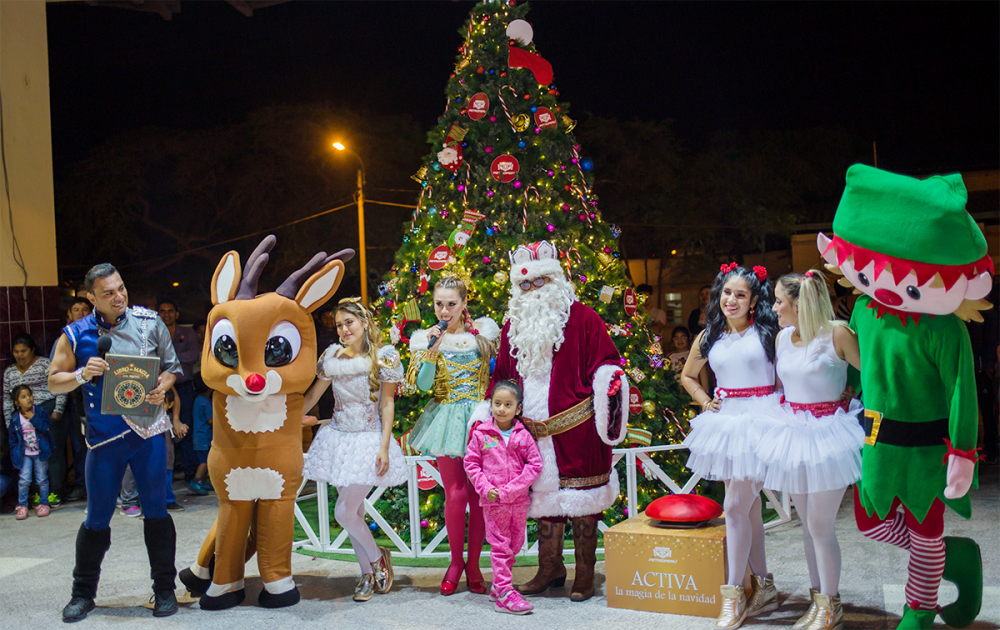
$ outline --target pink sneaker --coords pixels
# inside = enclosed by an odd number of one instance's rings
[[[489,601],[494,602],[498,599],[499,595],[494,587],[491,586],[491,588],[489,594]]]
[[[45,504],[39,504],[36,508],[36,515],[39,517],[44,517],[49,515],[51,511],[50,506]]]
[[[28,515],[28,509],[26,506],[22,506],[18,505],[16,509],[16,520],[23,520],[27,519]]]
[[[533,605],[524,600],[520,593],[514,589],[510,589],[498,598],[495,605],[495,612],[519,615],[529,614],[533,609]]]

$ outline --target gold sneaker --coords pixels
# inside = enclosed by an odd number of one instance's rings
[[[357,586],[353,597],[354,601],[361,602],[367,601],[371,599],[374,593],[374,575],[371,573],[365,573],[362,576]]]
[[[381,556],[373,565],[374,583],[374,589],[376,593],[383,594],[388,593],[393,583],[393,571],[391,559],[391,552],[386,548],[378,546]]]
[[[842,630],[844,626],[843,611],[839,595],[830,596],[817,593],[816,598],[817,611],[815,617],[811,624],[808,626],[807,630]]]
[[[723,599],[722,608],[714,627],[718,629],[735,629],[740,627],[745,621],[747,614],[747,602],[743,586],[722,585],[720,588]]]
[[[818,593],[817,589],[809,588],[811,603],[805,614],[792,626],[793,630],[806,630],[815,618],[817,610],[816,597]]]
[[[778,605],[777,596],[777,591],[774,585],[772,575],[763,576],[751,575],[753,588],[752,594],[747,603],[747,616],[757,616],[777,609]]]

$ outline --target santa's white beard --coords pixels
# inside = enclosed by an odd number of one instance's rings
[[[551,282],[537,289],[525,292],[515,285],[512,289],[512,297],[509,303],[509,309],[511,354],[517,361],[518,372],[524,379],[550,370],[554,351],[558,350],[564,340],[564,330],[570,314],[570,309],[576,297],[573,287],[563,276],[551,277]]]

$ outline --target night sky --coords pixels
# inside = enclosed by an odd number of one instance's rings
[[[586,112],[624,119],[674,119],[676,132],[689,148],[698,149],[713,132],[820,127],[841,129],[867,141],[878,141],[879,165],[905,173],[998,167],[1000,129],[1000,5],[996,3],[782,3],[537,2],[529,14],[539,52],[552,63],[561,99],[571,102],[575,118]],[[224,2],[186,2],[170,22],[157,14],[75,3],[48,3],[52,123],[56,174],[110,136],[150,124],[186,130],[238,121],[248,112],[267,105],[318,103],[414,117],[424,128],[431,129],[444,106],[443,90],[462,39],[457,32],[474,4],[467,2],[293,2],[256,10],[249,19]]]

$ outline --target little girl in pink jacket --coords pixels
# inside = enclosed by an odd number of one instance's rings
[[[517,554],[524,542],[530,487],[540,473],[542,466],[540,453],[534,438],[519,420],[522,407],[522,391],[514,381],[504,381],[494,385],[491,403],[492,417],[473,429],[464,462],[464,467],[470,481],[481,498],[486,526],[486,537],[492,548],[491,561],[493,572],[493,585],[490,595],[492,600],[496,599],[495,612],[521,615],[529,613],[534,608],[512,587],[511,570]]]

